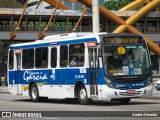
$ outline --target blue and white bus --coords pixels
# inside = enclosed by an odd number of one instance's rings
[[[12,45],[9,47],[8,62],[8,88],[10,93],[17,95],[30,96],[31,100],[35,102],[43,100],[47,100],[49,98],[65,99],[68,98],[78,98],[81,104],[85,104],[89,103],[93,99],[103,99],[116,100],[122,103],[129,103],[132,98],[147,96],[152,96],[152,78],[151,65],[148,48],[146,42],[142,36],[128,33],[114,34],[101,33],[97,34],[89,33],[68,33],[70,34],[54,35],[45,37],[43,40],[38,40],[34,42],[25,43]]]

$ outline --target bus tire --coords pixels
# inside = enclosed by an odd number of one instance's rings
[[[31,101],[34,102],[39,102],[40,100],[38,88],[36,84],[32,84],[30,89],[30,93]]]
[[[89,103],[90,101],[90,99],[88,99],[87,91],[85,87],[82,85],[80,85],[78,92],[78,97],[80,104],[85,105]]]
[[[122,98],[124,99],[119,99],[119,102],[122,104],[128,104],[130,102],[131,98]]]

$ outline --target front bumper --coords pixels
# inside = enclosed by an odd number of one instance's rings
[[[122,90],[110,88],[106,85],[102,85],[102,92],[103,90],[102,95],[102,99],[106,99],[119,98],[126,98],[131,97],[129,98],[141,97],[152,96],[153,90],[153,86],[152,84],[148,86],[140,89],[134,89],[135,91],[135,93],[128,94],[127,91],[128,90]]]

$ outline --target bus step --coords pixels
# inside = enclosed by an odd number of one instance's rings
[[[98,98],[98,95],[91,95],[91,98],[95,99]]]

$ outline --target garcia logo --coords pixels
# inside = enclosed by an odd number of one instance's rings
[[[23,75],[23,79],[27,81],[28,82],[30,80],[47,80],[48,78],[46,73],[41,72],[37,72],[25,71]]]

